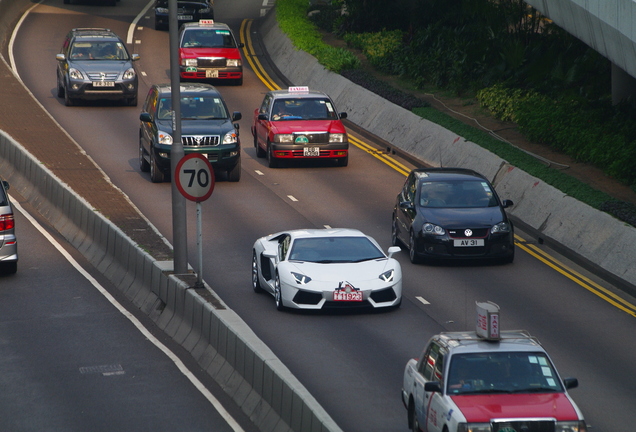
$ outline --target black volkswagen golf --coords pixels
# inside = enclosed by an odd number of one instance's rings
[[[413,170],[408,176],[404,186],[398,195],[392,217],[392,245],[405,245],[409,251],[410,260],[414,263],[434,259],[495,259],[508,264],[514,261],[514,235],[513,226],[504,209],[514,205],[511,200],[500,200],[490,182],[482,175],[472,170],[457,168],[427,168]]]
[[[240,112],[230,113],[221,95],[213,85],[201,83],[180,84],[181,140],[185,154],[196,152],[206,155],[216,174],[227,173],[227,180],[235,182],[240,180],[241,170],[239,127],[238,122],[242,117]],[[151,87],[144,103],[140,117],[139,144],[139,165],[142,172],[150,172],[151,182],[161,182],[170,179],[170,156],[173,143],[172,112],[172,95],[170,84],[159,84]]]

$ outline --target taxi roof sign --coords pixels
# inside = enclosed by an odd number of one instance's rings
[[[292,93],[309,92],[309,87],[307,86],[291,86],[293,87],[288,87],[288,92]]]
[[[199,24],[202,25],[212,25],[214,24],[214,20],[210,19],[201,19],[200,21],[199,19]]]
[[[499,315],[500,309],[498,305],[489,301],[487,302],[476,302],[476,310],[477,314],[476,327],[476,334],[481,338],[492,341],[496,341],[500,339],[500,324]]]

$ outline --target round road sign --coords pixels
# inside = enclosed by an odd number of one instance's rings
[[[215,183],[215,176],[211,165],[206,156],[198,153],[190,153],[182,158],[177,165],[174,178],[178,189],[183,196],[189,200],[197,202],[201,202],[207,200],[211,195],[213,191]]]

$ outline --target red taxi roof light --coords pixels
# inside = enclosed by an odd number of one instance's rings
[[[199,19],[199,24],[202,25],[212,25],[214,24],[214,20],[210,19],[201,19],[200,21]]]
[[[309,92],[309,87],[307,86],[291,86],[293,87],[288,87],[288,92],[291,93],[305,93]]]

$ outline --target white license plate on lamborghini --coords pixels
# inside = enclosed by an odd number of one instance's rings
[[[484,240],[482,239],[463,239],[459,240],[454,240],[454,246],[457,247],[475,247],[484,246]]]
[[[218,78],[218,70],[206,70],[206,78]]]
[[[303,150],[303,156],[308,157],[316,157],[320,156],[320,148],[318,147],[305,147]]]
[[[95,81],[91,83],[95,87],[114,87],[115,85],[116,84],[112,81]]]
[[[363,301],[363,295],[361,291],[346,292],[342,291],[334,291],[333,296],[333,300],[336,301]]]

